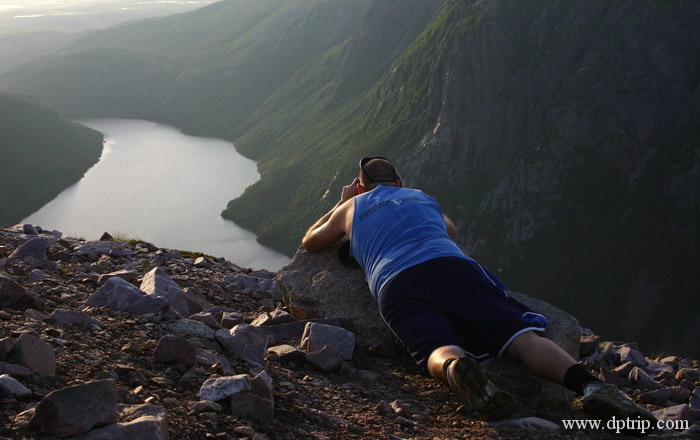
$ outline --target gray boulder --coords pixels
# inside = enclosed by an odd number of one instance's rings
[[[195,363],[195,348],[188,341],[181,337],[175,336],[163,336],[158,342],[153,355],[155,361],[171,364],[181,363],[190,366]]]
[[[300,364],[304,362],[306,357],[305,353],[297,348],[286,344],[271,347],[268,349],[268,353],[273,355],[281,362],[286,363],[290,362]]]
[[[17,364],[12,363],[0,362],[0,373],[7,374],[13,377],[18,378],[27,378],[32,376],[32,371],[28,368],[24,366]]]
[[[203,322],[191,319],[179,319],[167,325],[168,329],[175,334],[187,337],[197,337],[214,340],[216,331]]]
[[[71,437],[71,440],[169,440],[169,434],[167,428],[167,423],[163,420],[149,416],[145,416],[128,422],[109,425],[100,428],[96,428],[83,435]]]
[[[237,312],[223,312],[221,318],[220,323],[220,327],[224,328],[229,329],[235,326],[244,322],[244,314]]]
[[[14,347],[7,357],[8,361],[24,366],[41,375],[52,376],[55,374],[56,367],[55,352],[52,346],[46,342],[30,334],[24,333],[18,339]]]
[[[31,224],[23,224],[22,227],[23,232],[27,235],[37,235],[38,233],[35,227]]]
[[[118,277],[109,278],[106,283],[86,300],[86,305],[93,307],[105,306],[115,310],[139,314],[167,312],[171,308],[168,300],[164,298],[151,295],[147,295],[137,287]]]
[[[125,422],[133,421],[142,417],[154,417],[160,420],[166,420],[167,416],[167,413],[165,409],[153,404],[137,404],[135,405],[118,405],[119,420]]]
[[[193,265],[198,268],[211,268],[213,264],[206,258],[200,256],[194,261]]]
[[[167,299],[174,310],[184,317],[189,317],[190,314],[187,297],[179,286],[175,282],[170,279],[164,269],[157,267],[145,274],[140,286],[141,290],[147,294]]]
[[[40,282],[44,280],[46,276],[45,272],[39,269],[35,269],[30,272],[28,279],[32,282]]]
[[[263,370],[251,380],[251,386],[250,391],[243,391],[230,396],[231,413],[238,417],[248,417],[260,421],[269,421],[273,419],[275,403],[273,393],[273,385],[272,380],[267,371]]]
[[[339,244],[318,253],[312,254],[300,249],[288,265],[280,269],[276,278],[283,290],[285,301],[291,313],[299,319],[326,318],[342,318],[344,326],[356,334],[358,344],[366,346],[368,341],[374,338],[393,340],[394,336],[379,314],[377,304],[370,293],[362,270],[347,268],[341,264],[337,256]]]
[[[272,379],[265,369],[263,370],[255,376],[251,381],[251,392],[263,398],[268,399],[274,399],[274,387]]]
[[[117,395],[115,383],[109,379],[67,387],[50,393],[40,401],[30,422],[30,427],[37,428],[47,434],[59,437],[66,437],[85,433],[95,426],[115,423],[117,419]]]
[[[306,324],[300,345],[301,349],[308,353],[317,351],[322,349],[326,346],[330,346],[337,350],[346,360],[352,360],[355,344],[355,335],[351,332],[343,328],[314,322],[310,322]]]
[[[693,391],[689,399],[688,404],[689,408],[700,411],[700,387],[696,387]]]
[[[12,338],[6,337],[8,338],[4,338],[0,339],[0,361],[3,361],[6,357],[8,353],[10,353],[15,346],[15,342]]]
[[[276,300],[282,299],[282,295],[276,282],[272,279],[242,274],[236,274],[232,275],[227,275],[224,279],[229,289],[246,293],[252,293],[256,292],[263,293]]]
[[[642,368],[646,368],[649,363],[641,352],[638,350],[628,346],[623,346],[616,350],[616,351],[619,356],[622,363],[631,362],[635,366]]]
[[[201,387],[198,393],[198,397],[202,400],[219,401],[241,392],[246,391],[250,391],[252,387],[250,375],[245,374],[242,374],[233,376],[212,378],[206,380]]]
[[[374,338],[393,340],[394,336],[379,314],[376,302],[371,296],[361,269],[350,269],[340,263],[337,245],[313,255],[300,249],[288,265],[280,270],[276,278],[284,290],[285,300],[291,312],[299,319],[320,318],[341,318],[344,326],[356,334],[358,344],[365,346]],[[487,364],[485,368],[492,381],[502,388],[513,393],[523,405],[530,407],[555,407],[572,404],[574,394],[560,386],[538,379],[519,363],[507,360],[497,360]],[[517,292],[509,292],[515,299],[547,317],[549,324],[545,336],[557,343],[576,359],[579,355],[580,343],[580,326],[575,317],[545,302]]]
[[[98,257],[102,255],[109,255],[113,249],[123,248],[126,246],[126,242],[116,241],[91,241],[78,244],[73,250],[73,254],[77,256],[89,255],[94,257]]]
[[[679,381],[686,379],[693,381],[693,382],[700,381],[700,369],[686,368],[680,368],[676,374],[675,379]]]
[[[75,440],[169,440],[169,435],[168,426],[166,413],[164,409],[151,404],[145,404],[141,405],[119,405],[119,419],[121,423],[109,425],[100,428],[96,428],[83,435],[71,438]]]
[[[187,299],[188,306],[190,313],[197,313],[215,307],[208,300],[194,289],[190,287],[186,287],[183,291]]]
[[[205,324],[212,329],[217,330],[221,328],[215,317],[209,312],[201,312],[190,315],[189,319],[201,322]]]
[[[262,365],[267,351],[267,338],[258,328],[248,324],[240,324],[229,330],[218,330],[216,333],[216,338],[226,350],[238,358],[254,365]]]
[[[664,386],[658,382],[651,377],[650,377],[648,373],[641,368],[635,366],[630,372],[628,377],[628,381],[633,384],[641,390],[645,391],[659,389]]]
[[[251,418],[261,422],[271,421],[274,417],[274,400],[264,398],[249,392],[241,392],[230,397],[231,412],[234,416],[239,417]]]
[[[32,392],[20,382],[13,378],[7,374],[2,374],[0,377],[0,399],[14,399],[28,397],[32,395]]]
[[[263,326],[285,324],[285,323],[296,322],[297,320],[294,316],[285,311],[277,309],[270,312],[265,312],[258,316],[255,320],[251,322],[251,325],[256,326]]]
[[[307,362],[324,373],[329,373],[338,369],[343,363],[345,359],[342,353],[334,347],[329,345],[325,345],[319,350],[307,353],[305,357]]]
[[[93,429],[81,436],[71,437],[71,440],[168,440],[169,436],[167,419],[167,415],[164,409],[152,404],[143,404],[139,405],[118,405],[119,418],[120,423],[108,425],[103,427]]]
[[[94,325],[100,326],[104,325],[99,321],[92,318],[88,313],[80,311],[74,311],[62,309],[56,309],[51,313],[51,317],[55,320],[57,325],[62,326],[71,326],[75,325],[89,328]]]
[[[43,307],[43,301],[30,293],[22,286],[6,276],[0,274],[0,308],[8,308],[18,310],[25,310],[31,308],[35,308],[39,309]]]
[[[20,260],[30,264],[40,264],[48,259],[46,251],[49,243],[48,239],[40,237],[35,237],[24,243],[15,250],[9,257],[10,260]]]
[[[97,279],[97,284],[100,286],[104,284],[107,280],[114,277],[118,277],[130,282],[136,280],[139,275],[137,271],[131,270],[125,270],[123,269],[100,275]]]
[[[694,410],[686,404],[681,404],[660,409],[652,412],[652,413],[658,420],[669,421],[687,420],[690,424],[700,421],[700,411]]]

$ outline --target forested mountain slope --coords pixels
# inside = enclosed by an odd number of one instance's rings
[[[82,176],[100,157],[103,137],[99,132],[67,120],[29,97],[5,93],[0,93],[0,224],[15,224],[51,200],[65,188],[78,181]]]
[[[357,160],[366,154],[394,157],[407,183],[436,196],[459,225],[459,239],[472,254],[500,274],[511,288],[537,295],[577,314],[583,324],[616,337],[638,340],[653,350],[677,350],[695,353],[700,345],[700,302],[693,273],[700,263],[698,225],[700,206],[700,90],[700,29],[693,24],[700,18],[700,5],[692,2],[627,1],[623,2],[447,1],[398,59],[377,78],[354,87],[344,87],[346,60],[373,35],[389,35],[393,30],[377,26],[366,28],[341,51],[329,54],[288,82],[287,87],[267,102],[255,128],[239,139],[238,147],[245,152],[259,151],[258,141],[270,149],[259,164],[263,178],[242,197],[230,203],[226,215],[257,231],[261,240],[292,252],[306,227],[334,204],[341,187],[357,173]],[[315,95],[302,87],[305,83],[323,91]],[[374,61],[365,46],[366,62]]]
[[[3,78],[12,88],[39,98],[68,116],[113,116],[155,119],[177,125],[186,131],[230,138],[236,126],[273,92],[284,81],[311,58],[346,39],[356,32],[370,0],[225,0],[191,12],[129,23],[91,33],[62,51],[11,71]]]

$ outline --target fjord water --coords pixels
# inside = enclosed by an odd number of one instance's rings
[[[242,194],[245,188],[259,179],[255,162],[240,155],[229,141],[184,135],[176,128],[141,120],[108,119],[94,119],[78,121],[105,134],[105,144],[99,162],[88,171],[79,182],[65,190],[53,200],[23,221],[47,228],[59,230],[68,235],[96,240],[106,231],[144,240],[166,248],[199,251],[218,257],[223,257],[241,266],[259,269],[277,270],[289,261],[288,257],[257,243],[254,234],[221,217],[220,213],[229,200]]]

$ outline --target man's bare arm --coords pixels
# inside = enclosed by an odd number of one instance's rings
[[[443,214],[443,217],[445,222],[448,235],[453,239],[455,239],[456,235],[456,228],[453,222],[447,215]]]
[[[309,229],[302,240],[302,247],[309,252],[318,252],[332,245],[341,239],[348,231],[346,230],[348,210],[347,202],[357,195],[357,187],[359,180],[355,179],[352,184],[348,185],[343,188],[339,202],[327,213],[314,223]]]

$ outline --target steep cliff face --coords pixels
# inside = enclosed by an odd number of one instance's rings
[[[381,0],[375,2],[368,11],[361,31],[353,37],[343,55],[335,80],[337,87],[345,92],[360,91],[374,84],[386,71],[394,60],[412,43],[416,36],[424,27],[444,0]]]
[[[646,341],[656,349],[681,350],[699,346],[698,298],[691,294],[693,268],[699,264],[697,215],[700,202],[698,179],[698,87],[700,76],[700,33],[693,24],[700,16],[697,5],[687,2],[531,2],[529,7],[520,2],[456,3],[446,16],[448,24],[435,38],[445,45],[443,69],[430,76],[428,106],[436,111],[431,130],[398,161],[408,181],[442,197],[448,212],[459,220],[460,237],[472,254],[485,261],[512,285],[576,312],[582,323],[618,336]],[[406,84],[398,80],[387,86],[397,94]]]

